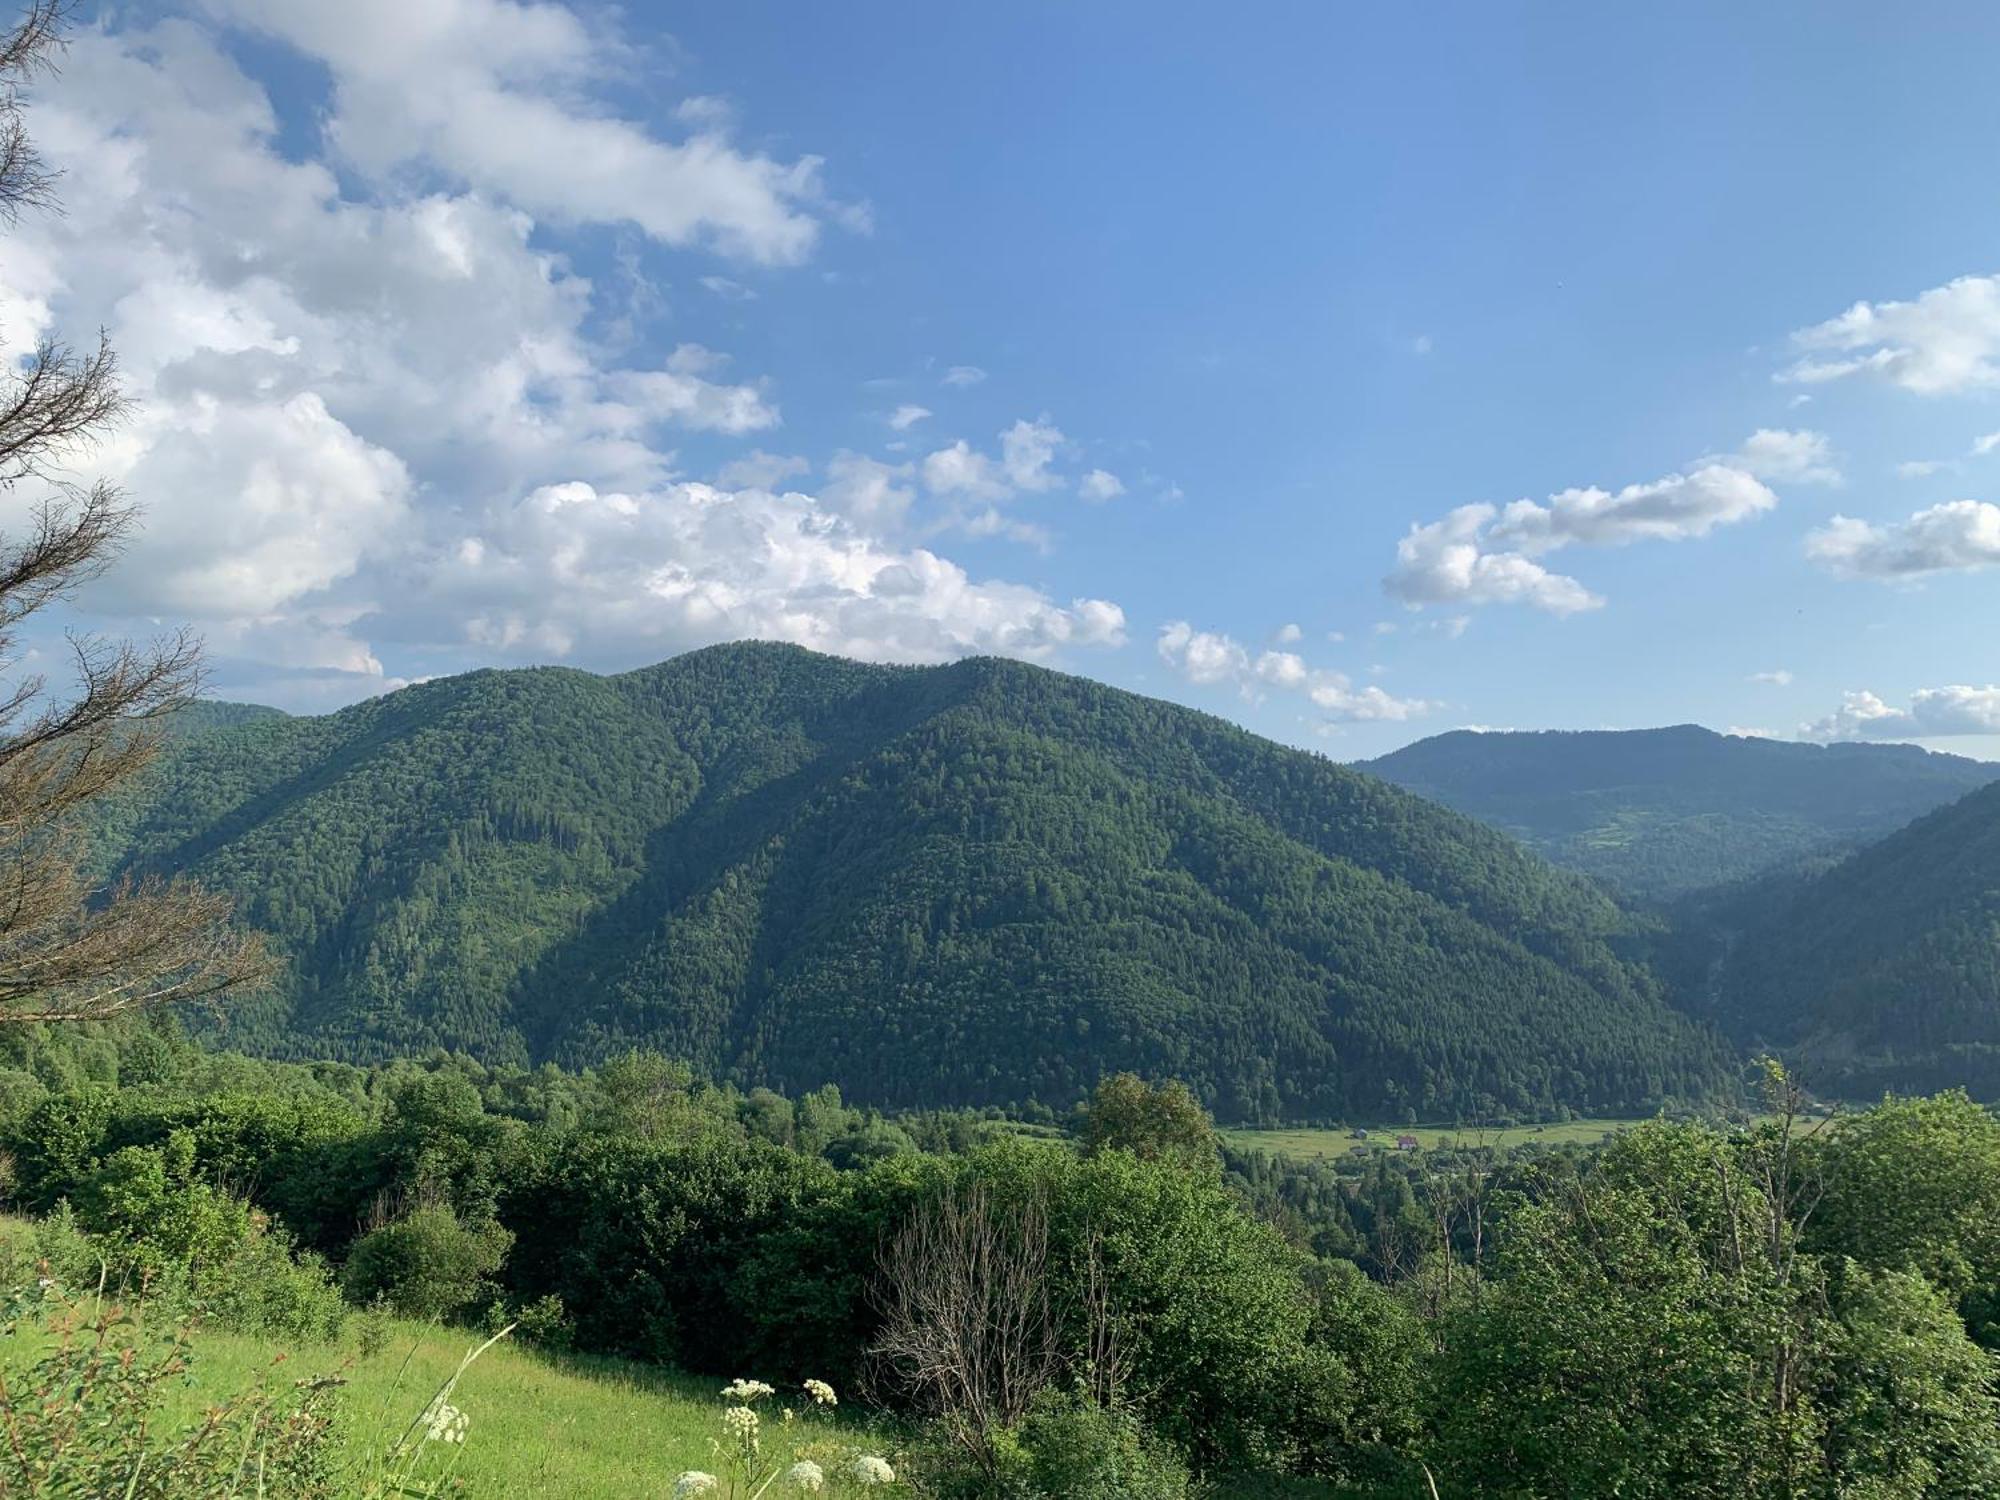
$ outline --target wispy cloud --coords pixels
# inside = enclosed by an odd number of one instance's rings
[[[1418,699],[1399,699],[1373,685],[1356,687],[1346,675],[1309,666],[1297,653],[1270,649],[1255,655],[1228,634],[1195,630],[1187,621],[1174,621],[1162,627],[1155,645],[1160,658],[1189,682],[1201,685],[1227,685],[1250,697],[1265,689],[1303,694],[1330,722],[1399,722],[1423,715],[1438,706]]]

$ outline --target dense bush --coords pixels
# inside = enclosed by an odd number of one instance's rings
[[[1083,1393],[1051,1391],[1013,1428],[1000,1435],[993,1467],[977,1462],[946,1435],[932,1432],[918,1451],[916,1462],[923,1492],[947,1500],[1184,1500],[1196,1491],[1187,1466],[1171,1448],[1149,1435],[1140,1419],[1129,1409],[1107,1408]]]
[[[340,1328],[345,1306],[323,1262],[316,1255],[295,1255],[289,1236],[262,1211],[194,1178],[194,1139],[177,1131],[160,1147],[121,1147],[83,1175],[74,1195],[29,1238],[30,1254],[50,1262],[72,1285],[103,1279],[110,1287],[242,1332],[285,1338],[329,1338]]]
[[[352,1247],[342,1273],[342,1287],[350,1301],[366,1307],[381,1302],[403,1317],[436,1321],[463,1317],[487,1304],[498,1291],[495,1279],[514,1236],[497,1222],[463,1223],[447,1203],[421,1204],[399,1218],[362,1235]]]

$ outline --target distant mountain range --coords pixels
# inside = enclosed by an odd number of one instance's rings
[[[1590,874],[1628,897],[1653,903],[1844,854],[2000,778],[2000,765],[1898,745],[1813,745],[1734,736],[1687,725],[1648,730],[1563,732],[1454,732],[1426,739],[1358,767],[1506,831],[1558,864]]]
[[[147,788],[108,815],[102,834],[117,868],[189,870],[226,890],[292,961],[280,987],[231,1008],[229,1041],[279,1055],[372,1058],[445,1046],[507,1061],[588,1061],[636,1044],[660,1047],[724,1077],[797,1091],[835,1080],[855,1098],[888,1104],[1067,1103],[1117,1068],[1186,1079],[1225,1119],[1388,1118],[1639,1109],[1728,1091],[1734,1062],[1713,1032],[1674,1010],[1651,972],[1622,956],[1634,924],[1606,895],[1477,822],[1317,755],[1281,747],[1206,715],[1016,662],[980,658],[929,669],[868,666],[774,645],[732,645],[613,678],[564,669],[483,672],[427,683],[321,718],[207,707],[190,715]]]

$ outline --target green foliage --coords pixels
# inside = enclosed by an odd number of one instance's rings
[[[2000,1437],[1994,1426],[2000,1411],[2000,1373],[1991,1357],[1968,1341],[1949,1298],[1916,1274],[1859,1269],[1850,1262],[1839,1267],[1831,1295],[1839,1324],[1830,1337],[1823,1382],[1827,1478],[1820,1493],[1883,1500],[1971,1500],[2000,1493]]]
[[[1989,1494],[2000,1477],[2000,1411],[1993,1360],[1972,1343],[1944,1293],[1908,1271],[1880,1271],[1800,1252],[1797,1217],[1815,1194],[1792,1142],[1769,1129],[1734,1141],[1694,1127],[1650,1126],[1616,1142],[1587,1173],[1553,1172],[1508,1216],[1495,1262],[1476,1295],[1448,1315],[1437,1376],[1435,1416],[1443,1478],[1464,1493],[1516,1498],[1566,1494],[1814,1500],[1848,1496],[1967,1496]]]
[[[517,1328],[571,1367],[617,1352],[728,1377],[750,1370],[898,1390],[876,1346],[896,1232],[942,1202],[976,1202],[1001,1225],[1035,1224],[1052,1348],[1038,1405],[984,1446],[976,1477],[927,1448],[917,1472],[943,1495],[1256,1494],[1280,1474],[1356,1495],[1423,1495],[1429,1465],[1444,1495],[1515,1500],[1616,1494],[1636,1500],[1973,1500],[2000,1493],[2000,1400],[1994,1359],[1975,1342],[2000,1295],[2000,1123],[1961,1094],[1902,1100],[1806,1129],[1784,1113],[1739,1130],[1655,1120],[1596,1148],[1446,1148],[1301,1162],[1231,1148],[1217,1168],[1200,1113],[1172,1090],[1113,1078],[1078,1117],[1084,1147],[1059,1132],[990,1131],[970,1116],[870,1117],[826,1090],[801,1099],[714,1087],[654,1056],[625,1056],[596,1075],[495,1069],[441,1055],[364,1072],[199,1058],[148,1044],[143,1084],[97,1086],[51,1042],[43,1064],[76,1080],[0,1132],[53,1210],[37,1224],[0,1224],[0,1280],[81,1285],[150,1275],[157,1307],[279,1339],[323,1337],[338,1315],[318,1260],[289,1253],[289,1231],[316,1234],[360,1302],[362,1360],[384,1358],[390,1309]],[[381,1462],[455,1463],[388,1434],[371,1450]],[[373,1206],[420,1206],[356,1238]],[[904,1144],[876,1158],[849,1148],[876,1131]],[[123,1040],[88,1039],[123,1078]]]
[[[1132,1412],[1105,1408],[1085,1398],[1043,1398],[1023,1422],[1017,1436],[1027,1476],[1037,1493],[1055,1500],[1182,1500],[1190,1493],[1190,1478],[1184,1465],[1167,1449],[1150,1438]]]
[[[194,1141],[186,1132],[175,1132],[162,1147],[126,1147],[115,1152],[81,1181],[76,1200],[78,1222],[107,1246],[114,1278],[137,1281],[154,1278],[169,1267],[186,1267],[199,1276],[228,1259],[252,1231],[248,1206],[194,1178]]]
[[[919,1457],[924,1491],[948,1500],[1096,1500],[1184,1500],[1194,1492],[1187,1466],[1168,1448],[1149,1436],[1136,1415],[1129,1410],[1105,1407],[1081,1393],[1046,1392],[1017,1428],[999,1436],[996,1474],[975,1463],[943,1436],[935,1436]]]
[[[1965,1304],[1976,1331],[1988,1343],[2000,1342],[1993,1318],[2000,1305],[2000,1121],[1956,1090],[1929,1098],[1891,1099],[1864,1113],[1839,1119],[1821,1150],[1818,1166],[1822,1196],[1806,1230],[1811,1246],[1879,1270],[1910,1270]]]
[[[1623,893],[1644,900],[1666,900],[1853,849],[1997,778],[1991,764],[1899,745],[1811,745],[1719,734],[1691,725],[1633,731],[1450,733],[1431,737],[1363,765],[1364,769],[1514,834],[1549,859],[1604,880]]]
[[[1219,1159],[1219,1143],[1211,1120],[1187,1089],[1176,1081],[1154,1086],[1126,1072],[1101,1081],[1081,1110],[1076,1133],[1088,1155],[1112,1149],[1128,1151],[1143,1160],[1169,1160],[1193,1167],[1214,1167]]]
[[[443,1321],[462,1316],[490,1301],[497,1289],[494,1279],[514,1238],[511,1232],[495,1222],[464,1224],[447,1203],[419,1205],[400,1218],[364,1234],[353,1246],[342,1273],[342,1288],[350,1301],[366,1307],[382,1301],[399,1315],[420,1320]]]
[[[181,735],[148,789],[104,831],[125,871],[187,870],[226,892],[292,961],[278,991],[231,1007],[231,1043],[276,1054],[374,1060],[444,1046],[495,1064],[599,1063],[639,1046],[685,1060],[704,1076],[796,1097],[835,1081],[851,1097],[893,1106],[1071,1104],[1113,1071],[1183,1079],[1205,1107],[1226,1120],[1638,1111],[1727,1089],[1722,1051],[1615,950],[1628,920],[1584,882],[1548,869],[1494,832],[1315,755],[1273,745],[1209,717],[1014,662],[973,660],[928,670],[863,666],[780,646],[749,644],[702,651],[612,679],[566,670],[482,672],[420,685],[324,718],[257,717]],[[901,1149],[881,1133],[852,1143],[862,1156]],[[643,1089],[615,1109],[652,1108]]]
[[[237,1331],[285,1337],[328,1338],[339,1330],[345,1307],[323,1264],[315,1257],[294,1258],[288,1237],[248,1204],[195,1178],[195,1138],[185,1130],[174,1132],[161,1147],[126,1146],[113,1152],[79,1181],[74,1207],[52,1223],[52,1243],[43,1249],[75,1282],[99,1267],[113,1284]]]

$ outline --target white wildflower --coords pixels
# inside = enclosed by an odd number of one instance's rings
[[[469,1417],[461,1410],[449,1403],[440,1401],[434,1404],[427,1414],[426,1440],[458,1444],[464,1442],[469,1425]]]
[[[672,1491],[672,1500],[688,1500],[692,1497],[712,1493],[720,1487],[715,1475],[700,1471],[685,1471],[678,1476]]]
[[[811,1460],[803,1460],[794,1464],[786,1473],[787,1483],[797,1489],[810,1493],[819,1493],[825,1486],[825,1475],[821,1466]]]
[[[754,1443],[760,1425],[758,1416],[754,1410],[747,1406],[730,1406],[724,1411],[722,1421],[725,1432],[731,1438],[739,1442]]]
[[[849,1470],[850,1474],[855,1481],[864,1486],[885,1485],[895,1483],[895,1473],[889,1463],[880,1457],[864,1455],[853,1460]]]
[[[838,1404],[834,1389],[829,1383],[814,1379],[807,1379],[803,1384],[804,1391],[815,1405],[831,1407]]]
[[[774,1387],[760,1381],[738,1378],[722,1389],[721,1396],[740,1405],[747,1405],[757,1400],[774,1394]]]

